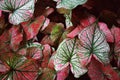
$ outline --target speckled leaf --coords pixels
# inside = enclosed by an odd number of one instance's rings
[[[87,60],[84,62],[86,62],[85,64],[89,63],[91,56],[93,56],[101,62],[104,63],[109,63],[109,60],[108,55],[110,48],[109,50],[109,46],[107,42],[106,41],[105,35],[104,34],[99,28],[98,24],[96,22],[92,24],[86,28],[81,31],[78,36],[81,42],[79,49],[79,54],[80,56],[82,61]]]
[[[75,39],[66,39],[64,40],[63,41],[59,46],[55,55],[55,58],[54,63],[56,71],[60,71],[68,66],[70,66],[70,68],[72,72],[74,75],[74,77],[78,78],[79,77],[87,72],[88,71],[84,68],[82,66],[80,63],[78,53],[77,55],[78,51],[78,44],[80,42]]]
[[[57,2],[57,8],[61,8],[72,9],[78,6],[79,5],[81,5],[87,2],[87,0],[53,0]]]
[[[0,10],[2,10],[6,12],[10,12],[9,18],[9,22],[12,24],[16,25],[22,22],[26,21],[32,17],[34,10],[34,0],[1,0],[0,3]]]

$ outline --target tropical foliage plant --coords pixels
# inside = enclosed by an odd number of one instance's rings
[[[120,1],[118,0],[0,0],[0,80],[120,80],[120,5],[119,7]]]

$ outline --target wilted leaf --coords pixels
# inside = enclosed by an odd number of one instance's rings
[[[93,24],[84,29],[80,32],[78,36],[81,42],[79,49],[79,54],[82,62],[83,61],[85,60],[86,63],[81,62],[84,64],[90,63],[89,62],[92,55],[100,61],[100,62],[105,63],[109,63],[109,59],[108,55],[110,54],[108,54],[110,50],[109,47],[108,42],[107,44],[106,39],[104,33],[100,30],[98,25],[97,23],[93,23]]]
[[[28,21],[29,22],[23,22],[22,24],[24,31],[25,31],[27,40],[29,40],[33,38],[37,35],[45,20],[45,17],[43,16],[41,16],[37,18],[32,22]]]
[[[119,80],[119,78],[118,74],[114,71],[110,65],[105,66],[99,62],[93,57],[92,57],[91,61],[88,67],[88,75],[90,76],[91,80]]]
[[[70,66],[72,72],[76,78],[77,78],[82,75],[86,73],[88,71],[86,69],[82,67],[80,63],[78,53],[77,55],[78,51],[78,43],[76,39],[65,39],[64,41],[63,39],[63,43],[62,41],[58,48],[55,55],[54,63],[56,71],[60,71],[65,68],[69,66]]]
[[[57,8],[61,8],[72,9],[78,6],[79,5],[81,5],[87,2],[87,0],[53,0],[57,2]]]
[[[9,72],[8,70],[5,74],[0,74],[0,80],[32,80],[36,79],[38,70],[38,66],[37,65],[33,60],[27,59],[25,57],[15,54],[11,53],[7,53],[7,55],[2,55],[0,56],[0,60],[4,62],[5,66],[7,65],[10,69],[9,68]]]
[[[34,0],[1,0],[0,3],[0,10],[7,11],[5,12],[10,12],[9,18],[9,22],[12,24],[16,25],[20,23],[28,20],[32,17],[34,10]]]

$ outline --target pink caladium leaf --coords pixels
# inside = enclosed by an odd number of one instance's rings
[[[119,80],[120,79],[117,73],[117,71],[116,73],[110,65],[107,65],[105,66],[99,62],[93,57],[92,57],[91,61],[88,67],[88,75],[90,76],[91,80]]]
[[[10,38],[9,31],[5,30],[7,31],[3,31],[5,32],[0,36],[0,54],[2,54],[10,51],[11,50],[10,45]]]
[[[38,67],[36,63],[32,60],[31,59],[27,59],[23,56],[17,55],[19,54],[8,53],[5,55],[1,55],[0,58],[1,61],[4,62],[5,66],[7,65],[10,69],[5,73],[0,74],[0,80],[10,80],[8,79],[13,80],[35,80],[37,76],[38,71]]]
[[[10,43],[11,49],[15,50],[14,51],[18,50],[20,43],[23,39],[23,35],[21,31],[20,32],[20,27],[16,26],[13,26],[9,31],[10,39]]]
[[[69,73],[69,67],[67,67],[57,73],[57,80],[64,80],[68,77]]]
[[[113,45],[114,48],[114,52],[115,56],[117,59],[117,66],[120,67],[120,28],[113,26],[111,29],[111,33],[112,33],[114,40],[113,38],[114,46]]]
[[[58,48],[54,57],[54,61],[55,69],[56,71],[60,71],[69,66],[70,66],[71,71],[74,75],[74,77],[78,78],[79,77],[87,72],[87,69],[83,67],[80,63],[79,57],[77,53],[78,53],[78,47],[79,43],[78,45],[79,42],[75,39],[66,39],[64,40],[62,41],[64,42],[61,42]]]
[[[37,61],[38,61],[42,60],[43,54],[42,49],[43,51],[43,47],[40,43],[36,42],[32,42],[34,43],[30,43],[26,44],[26,46],[20,49],[18,49],[20,50],[16,53],[26,57],[28,59],[33,59]]]
[[[51,56],[51,52],[52,52],[50,45],[46,44],[44,45],[43,54],[43,59],[41,65],[42,68],[48,67],[49,60]]]
[[[104,34],[99,28],[98,24],[96,22],[90,25],[86,28],[81,31],[78,36],[81,42],[79,49],[79,54],[82,62],[83,61],[87,63],[82,63],[87,65],[88,64],[90,60],[92,55],[101,62],[106,64],[109,63],[109,57],[108,55],[110,54],[108,54],[110,50],[109,47],[108,43],[107,42]]]
[[[25,22],[22,23],[22,24],[24,31],[25,31],[27,40],[29,40],[35,37],[38,33],[43,24],[44,24],[45,18],[44,16],[41,16],[37,18],[32,22],[31,21]]]
[[[80,32],[85,28],[96,21],[96,18],[92,15],[88,15],[88,17],[84,19],[81,19],[80,22],[82,24],[79,25],[72,31],[68,34],[67,33],[67,37],[72,38],[73,38],[79,34],[79,32]]]
[[[98,23],[101,30],[105,33],[106,39],[108,42],[114,42],[113,39],[114,41],[113,36],[110,30],[107,25],[108,24],[102,23],[104,22],[100,22]]]
[[[12,24],[16,25],[20,24],[20,23],[28,20],[32,17],[34,10],[34,0],[13,0],[15,1],[11,0],[4,0],[0,1],[0,10],[8,12],[10,12],[9,18],[9,22]]]

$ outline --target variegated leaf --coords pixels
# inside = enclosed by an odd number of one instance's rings
[[[0,3],[0,10],[7,12],[10,12],[9,18],[9,22],[12,24],[16,25],[20,23],[28,20],[32,17],[34,10],[34,1],[36,0],[1,0]]]
[[[10,53],[6,53],[8,54],[2,55],[0,56],[0,60],[5,63],[2,64],[5,65],[8,69],[10,71],[5,72],[7,73],[0,74],[0,80],[35,80],[37,78],[38,74],[38,69],[39,69],[37,64],[32,60],[31,59],[27,59],[24,57],[17,54]]]
[[[74,75],[74,77],[78,78],[80,76],[86,73],[88,71],[84,68],[83,68],[81,64],[80,65],[79,57],[77,53],[78,53],[78,44],[80,42],[75,39],[67,39],[63,40],[63,41],[59,46],[55,55],[54,66],[55,64],[55,69],[58,71],[60,71],[68,66],[70,66],[71,70]]]
[[[57,8],[61,8],[72,9],[78,6],[79,5],[81,5],[87,2],[87,0],[53,0],[57,2]]]
[[[79,53],[81,58],[81,60],[85,62],[85,64],[89,63],[90,59],[92,55],[98,60],[103,63],[109,63],[109,60],[108,55],[110,54],[108,54],[110,50],[109,47],[108,42],[107,44],[105,36],[104,34],[99,28],[98,24],[96,22],[92,24],[86,28],[81,31],[78,36],[81,42],[79,49]]]

